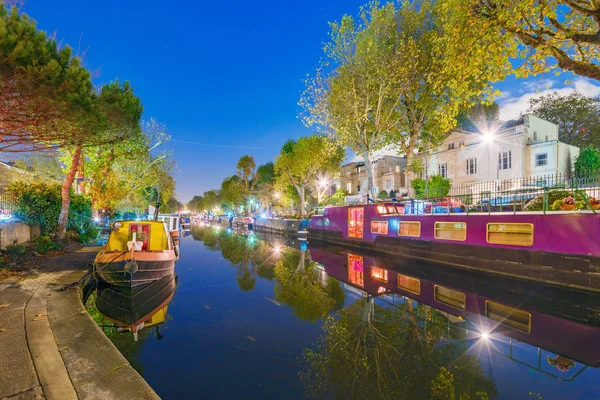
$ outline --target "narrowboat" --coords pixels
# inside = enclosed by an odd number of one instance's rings
[[[115,286],[132,287],[152,282],[173,274],[175,265],[178,255],[174,242],[165,224],[160,221],[116,221],[113,225],[109,238],[105,246],[97,255],[94,262],[94,271],[102,280]]]
[[[144,328],[156,327],[165,322],[169,304],[173,297],[177,280],[173,273],[156,281],[133,288],[124,288],[108,284],[101,284],[98,288],[96,299],[96,305],[99,312],[112,322],[119,330],[133,333],[135,341],[137,341],[139,331]]]
[[[453,323],[469,322],[471,338],[483,335],[487,337],[504,336],[527,344],[593,367],[600,367],[600,348],[597,343],[600,332],[600,294],[567,288],[558,288],[551,285],[508,277],[502,277],[478,271],[464,271],[458,268],[435,264],[420,260],[389,258],[380,257],[361,252],[346,251],[342,249],[311,247],[310,251],[312,260],[322,265],[328,275],[372,296],[381,296],[394,294],[411,299],[445,313]]]
[[[600,215],[591,211],[523,212],[465,213],[424,214],[411,211],[408,205],[390,202],[370,205],[325,208],[323,215],[311,217],[309,238],[310,242],[343,243],[347,248],[372,249],[382,252],[440,262],[468,269],[474,269],[559,285],[563,285],[596,291],[600,291],[600,242],[595,236],[600,230]]]

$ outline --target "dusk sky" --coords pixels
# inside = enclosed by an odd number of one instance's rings
[[[234,174],[236,161],[244,154],[254,155],[257,164],[273,160],[286,140],[310,133],[297,118],[298,108],[297,104],[305,76],[313,72],[322,54],[322,44],[327,38],[329,21],[339,20],[345,12],[355,14],[366,0],[242,1],[213,2],[184,0],[173,2],[141,0],[102,1],[84,0],[28,0],[23,10],[37,21],[40,29],[56,33],[58,40],[84,54],[85,65],[97,74],[95,84],[101,85],[117,79],[130,81],[143,102],[145,120],[151,117],[167,125],[172,141],[166,147],[174,150],[177,163],[177,198],[186,203],[192,196],[213,188],[219,188],[224,177]],[[509,119],[526,110],[528,98],[556,89],[566,93],[576,88],[586,95],[600,95],[600,84],[567,74],[549,74],[525,81],[512,78],[495,86],[503,92],[499,100],[502,119]]]

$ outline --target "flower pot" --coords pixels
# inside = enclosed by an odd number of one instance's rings
[[[561,204],[561,210],[566,211],[570,211],[574,210],[575,206],[575,204]]]
[[[591,208],[595,210],[596,210],[600,209],[600,203],[596,203],[592,204],[590,203]]]

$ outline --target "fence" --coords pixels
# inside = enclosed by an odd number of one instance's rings
[[[5,188],[0,188],[0,215],[4,215],[12,213],[16,210],[16,196]]]

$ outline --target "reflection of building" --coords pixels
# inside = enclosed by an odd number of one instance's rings
[[[374,179],[374,185],[378,192],[384,190],[389,193],[392,189],[395,192],[406,192],[404,169],[405,171],[406,161],[405,157],[389,156],[382,156],[371,162]],[[364,194],[367,190],[367,173],[365,169],[365,164],[362,162],[353,162],[346,164],[341,167],[340,181],[341,187],[352,195],[357,194]]]
[[[428,176],[441,175],[452,180],[453,185],[469,184],[516,178],[531,177],[561,173],[566,174],[570,173],[574,162],[579,153],[579,148],[558,141],[558,127],[554,124],[532,115],[525,115],[522,119],[505,122],[494,135],[489,143],[483,142],[483,134],[457,130],[451,133],[438,148],[431,149],[427,161],[424,153],[419,153],[415,158],[428,166]]]

